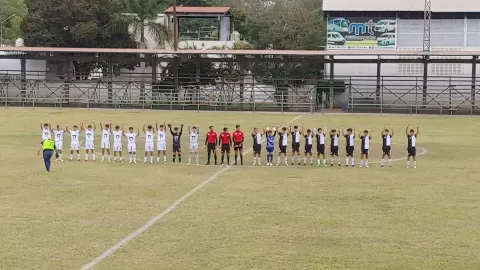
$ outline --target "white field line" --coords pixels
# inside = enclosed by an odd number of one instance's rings
[[[106,258],[114,253],[125,245],[130,241],[136,238],[151,227],[161,220],[165,216],[175,209],[178,205],[187,199],[193,194],[200,189],[205,186],[209,183],[217,178],[222,174],[227,171],[231,169],[231,167],[225,167],[217,172],[188,192],[178,199],[164,210],[156,216],[151,219],[146,223],[135,231],[128,235],[117,243],[106,250],[101,254],[97,257],[89,262],[89,263],[82,266],[81,270],[87,270],[91,269],[101,262]],[[290,124],[302,117],[304,115],[299,115],[286,124]],[[250,148],[244,152],[247,154],[254,149]]]

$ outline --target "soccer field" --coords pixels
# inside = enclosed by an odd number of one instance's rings
[[[132,269],[479,269],[480,166],[477,159],[480,118],[422,116],[310,115],[195,112],[87,110],[73,109],[30,109],[11,108],[0,110],[0,136],[2,140],[0,194],[0,269]],[[230,167],[185,165],[189,139],[185,131],[182,140],[184,165],[99,163],[99,154],[96,162],[85,162],[82,149],[82,162],[53,162],[51,174],[44,174],[43,163],[36,154],[41,138],[40,121],[49,121],[62,126],[111,120],[116,124],[141,128],[144,122],[165,121],[175,126],[199,123],[202,145],[209,125],[214,125],[218,134],[225,125],[232,131],[238,123],[246,134],[246,150],[252,146],[252,138],[248,135],[254,127],[263,127],[289,123],[295,119],[293,123],[310,128],[322,127],[341,128],[372,129],[370,168],[320,167],[252,167],[252,153],[249,149],[244,167]],[[405,127],[420,123],[420,134],[417,141],[418,169],[407,169],[405,165],[406,145]],[[380,168],[381,141],[380,132],[384,126],[393,129],[393,167]],[[138,159],[143,159],[144,137],[137,142]],[[345,164],[345,139],[340,138],[341,160]],[[96,126],[96,152],[100,151],[100,127]],[[360,140],[356,139],[355,155],[358,166]],[[202,147],[200,164],[205,164],[206,153]],[[67,133],[64,144],[67,150],[71,140]]]

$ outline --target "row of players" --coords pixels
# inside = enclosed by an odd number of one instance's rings
[[[309,129],[305,131],[303,127],[289,125],[281,128],[266,128],[261,131],[256,127],[251,134],[253,141],[253,165],[261,165],[261,153],[263,136],[266,135],[267,166],[273,166],[273,161],[275,146],[275,137],[278,133],[279,138],[278,147],[278,153],[276,165],[280,165],[282,156],[287,167],[288,165],[287,148],[289,135],[292,137],[292,148],[291,165],[295,164],[295,156],[299,165],[306,165],[309,156],[310,165],[314,165],[313,148],[314,138],[316,138],[317,166],[327,166],[325,154],[325,144],[328,128]],[[96,124],[94,120],[92,125],[88,125],[85,130],[83,121],[80,125],[80,129],[76,124],[71,131],[67,124],[64,131],[58,124],[54,131],[50,123],[41,123],[42,139],[50,138],[53,132],[56,147],[60,155],[57,160],[62,161],[63,139],[65,133],[69,133],[71,138],[70,153],[70,161],[72,161],[74,152],[77,152],[77,160],[80,160],[80,133],[85,131],[85,161],[89,160],[89,152],[95,162],[95,138]],[[183,131],[183,125],[172,128],[172,124],[149,125],[144,122],[143,131],[145,135],[145,149],[144,164],[150,159],[150,163],[154,163],[154,135],[157,134],[157,156],[156,162],[160,164],[160,158],[163,153],[163,163],[168,163],[166,154],[167,146],[166,138],[168,126],[173,142],[173,164],[178,156],[178,163],[181,163],[181,138]],[[232,145],[235,153],[234,165],[238,164],[238,158],[243,166],[243,158],[244,134],[238,124],[235,130],[231,135],[226,127],[218,136],[214,129],[211,125],[205,139],[208,161],[206,165],[210,165],[210,161],[213,153],[215,165],[217,164],[217,148],[221,148],[221,165],[223,165],[226,157],[226,164],[230,166],[230,153]],[[107,160],[111,163],[110,144],[110,135],[113,135],[113,162],[116,162],[118,153],[120,163],[123,162],[122,152],[123,148],[122,137],[126,138],[129,157],[129,163],[136,163],[136,141],[140,134],[139,128],[135,131],[133,127],[129,127],[128,132],[124,131],[123,127],[116,125],[112,131],[112,123],[103,125],[99,122],[102,127],[101,148],[102,162],[105,161],[105,154],[107,154]],[[188,163],[189,165],[194,157],[198,166],[199,162],[199,125],[189,125],[188,129],[190,142]],[[349,128],[345,131],[342,127],[341,132],[346,140],[346,167],[355,165],[354,155],[355,137],[355,129]],[[381,166],[385,166],[385,157],[388,157],[388,164],[392,167],[391,149],[393,133],[393,129],[384,128],[381,133],[382,141],[382,155]],[[360,167],[369,167],[369,156],[371,136],[371,130],[360,130],[359,135],[361,142],[361,153]],[[416,169],[416,139],[420,130],[417,123],[417,130],[411,129],[409,124],[406,129],[406,134],[408,142],[407,153],[407,167],[410,167],[410,158],[412,158]],[[340,167],[339,143],[340,131],[332,128],[329,132],[330,140],[330,166],[334,166],[335,158]],[[305,140],[305,145],[303,159],[303,164],[300,154],[300,140],[303,136]]]

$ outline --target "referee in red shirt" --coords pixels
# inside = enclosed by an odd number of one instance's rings
[[[219,137],[218,142],[219,146],[221,143],[221,155],[222,153],[221,160],[221,164],[219,165],[223,165],[224,163],[224,157],[226,152],[227,156],[227,165],[230,166],[230,151],[232,143],[231,135],[230,134],[227,127],[225,127]]]
[[[241,130],[239,125],[236,126],[236,130],[237,131],[233,132],[233,142],[235,154],[235,164],[233,165],[237,165],[237,159],[239,153],[240,155],[241,165],[243,165],[243,150],[244,134]]]
[[[206,136],[205,144],[207,148],[208,157],[208,161],[206,164],[206,165],[210,165],[211,152],[213,152],[215,163],[216,166],[217,164],[216,146],[217,142],[217,135],[213,128],[213,126],[209,126],[209,131]]]

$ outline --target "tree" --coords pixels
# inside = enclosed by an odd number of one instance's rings
[[[16,39],[21,37],[20,24],[22,19],[27,13],[27,8],[22,0],[0,0],[0,22],[4,21],[3,26],[2,32],[3,44],[7,44],[12,45]]]
[[[123,9],[120,0],[25,0],[29,12],[22,22],[21,27],[26,46],[74,47],[91,47],[114,48],[131,48],[136,47],[136,44],[127,31],[118,25],[123,24],[122,13]]]

